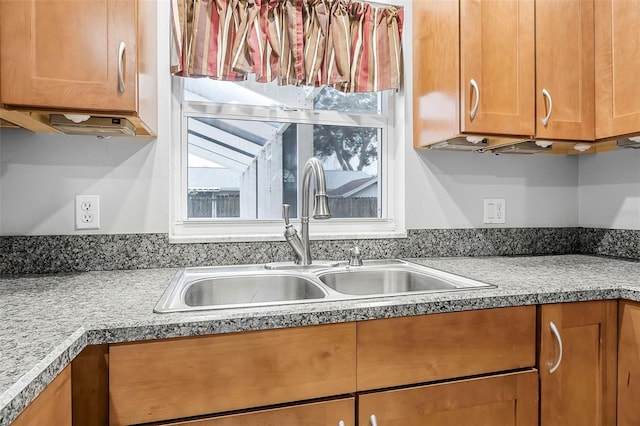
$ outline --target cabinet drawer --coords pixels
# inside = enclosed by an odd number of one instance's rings
[[[445,383],[373,393],[362,395],[358,398],[359,425],[375,424],[371,421],[372,415],[379,425],[457,426],[462,425],[538,426],[538,383],[536,370],[525,372],[491,376]]]
[[[188,421],[167,424],[173,426],[297,426],[338,426],[340,421],[344,421],[344,426],[355,426],[355,398],[346,398],[340,400],[320,402],[295,406],[222,416],[213,418]]]
[[[139,343],[112,345],[109,351],[110,419],[112,425],[133,424],[180,418],[350,393],[355,392],[355,323],[338,324],[240,333]]]
[[[519,307],[482,310],[367,321],[357,323],[357,359],[358,367],[357,390],[367,390],[481,374],[535,366],[536,306]]]

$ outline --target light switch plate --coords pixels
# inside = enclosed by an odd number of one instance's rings
[[[501,224],[502,223],[506,223],[506,199],[484,199],[484,223],[488,224],[495,223]]]

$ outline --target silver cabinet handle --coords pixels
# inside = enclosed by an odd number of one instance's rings
[[[552,99],[550,93],[545,89],[543,87],[542,91],[542,95],[548,100],[549,107],[547,115],[541,120],[543,125],[546,127],[549,121],[550,117],[552,113],[552,106],[553,108]]]
[[[476,94],[475,102],[473,107],[470,111],[470,119],[473,120],[475,116],[479,106],[479,102],[480,96],[479,88],[476,81],[473,79],[471,79],[470,82],[471,87],[473,88]]]
[[[118,60],[118,90],[121,94],[125,92],[125,85],[123,72],[123,68],[124,56],[126,49],[126,44],[123,40],[119,43]]]
[[[371,426],[378,426],[377,423],[377,421],[376,416],[372,414],[370,417],[370,422]]]
[[[342,420],[340,420],[338,424],[338,426],[345,426],[345,422]]]
[[[556,362],[549,367],[549,373],[551,374],[555,372],[561,364],[563,353],[563,345],[561,337],[559,332],[554,322],[550,321],[549,326],[551,330],[557,341],[559,348],[559,354]]]

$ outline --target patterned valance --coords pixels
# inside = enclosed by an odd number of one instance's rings
[[[376,7],[368,3],[346,0],[171,0],[173,29],[172,74],[186,77],[207,77],[220,80],[237,81],[246,79],[248,74],[254,74],[258,82],[269,82],[277,79],[280,84],[319,86],[328,85],[346,92],[366,92],[400,88],[402,69],[401,40],[403,20],[403,9],[392,6]]]

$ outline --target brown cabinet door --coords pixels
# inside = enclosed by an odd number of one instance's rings
[[[595,0],[595,31],[598,36],[595,41],[596,89],[596,138],[600,139],[632,133],[640,132],[640,71],[640,56],[637,49],[640,44],[640,32],[637,27],[640,20],[640,2],[624,0]]]
[[[459,4],[458,0],[412,0],[413,44],[413,122],[414,148],[419,148],[457,136],[460,132],[460,76],[460,49]]]
[[[594,0],[536,0],[536,136],[540,138],[574,140],[595,140],[594,69]]]
[[[359,426],[457,426],[465,425],[484,426],[538,426],[538,378],[536,370],[525,372],[486,377],[390,391],[372,393],[359,396],[358,405]]]
[[[212,336],[112,345],[109,349],[109,391],[110,411],[109,420],[111,425],[125,425],[167,420],[346,394],[355,392],[356,359],[355,355],[356,331],[355,323],[338,324],[216,335]]]
[[[355,398],[346,398],[341,400],[328,401],[250,412],[222,416],[167,424],[171,426],[288,426],[355,426]]]
[[[1,95],[0,103],[11,105],[31,107],[134,112],[137,108],[137,84],[136,80],[137,58],[136,32],[137,24],[137,0],[0,0],[0,73]],[[120,74],[124,86],[120,88]]]
[[[640,409],[638,405],[638,395],[640,395],[640,303],[634,302],[620,301],[619,324],[618,371],[618,409],[617,426],[636,426],[640,424]]]
[[[437,314],[357,322],[357,387],[359,391],[412,384],[531,367],[535,366],[535,343],[536,313],[535,306],[516,307]]]
[[[464,133],[471,133],[521,135],[534,135],[535,62],[534,41],[534,0],[505,0],[499,1],[461,0],[460,6],[461,92],[461,128]]]
[[[541,386],[540,409],[542,426],[614,426],[616,422],[616,361],[617,327],[617,301],[587,302],[544,305],[540,307],[540,339],[539,370]]]
[[[49,385],[20,415],[11,426],[24,426],[45,425],[68,426],[72,425],[71,373],[71,367],[66,367]]]

